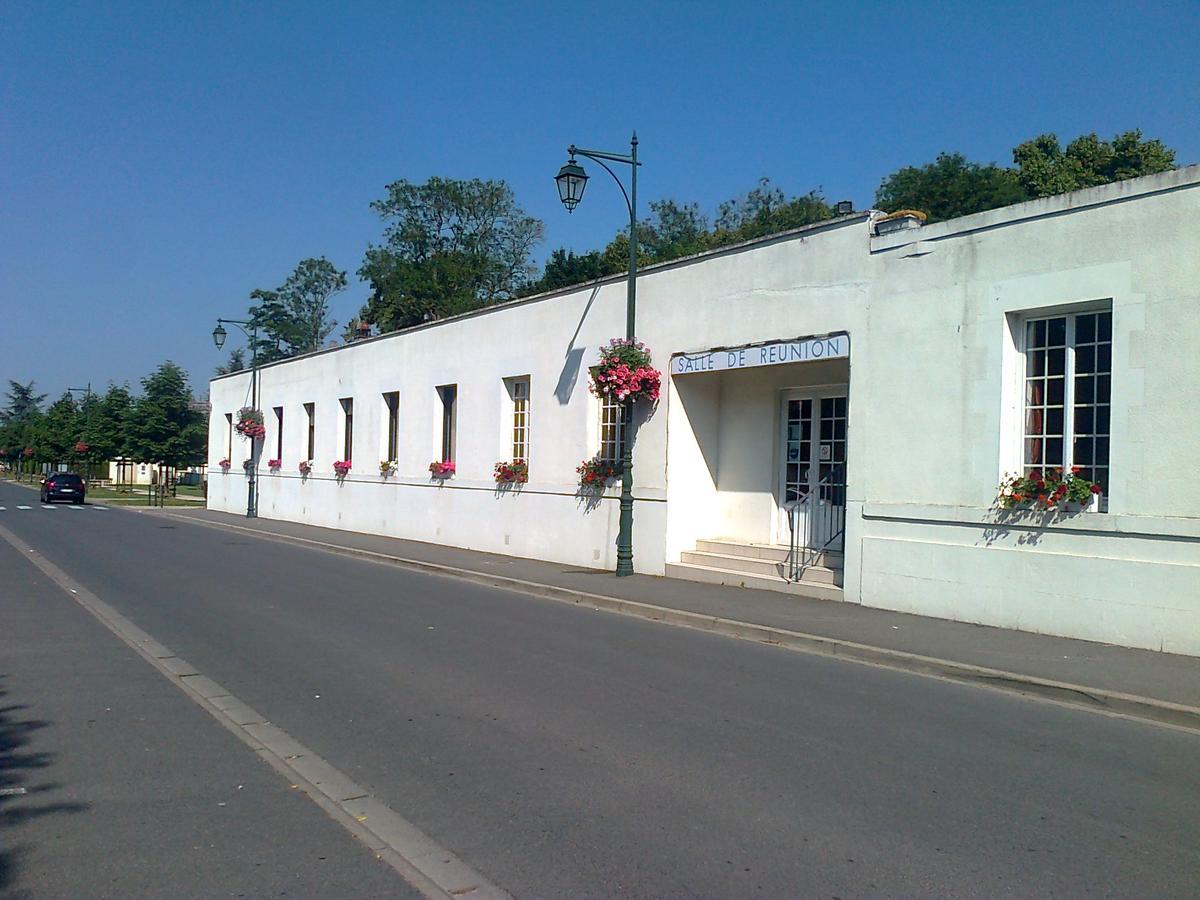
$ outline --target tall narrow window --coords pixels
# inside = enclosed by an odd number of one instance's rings
[[[615,463],[620,462],[622,456],[621,433],[621,424],[622,406],[613,396],[605,394],[600,397],[600,439],[599,456],[602,460]]]
[[[226,433],[227,435],[227,444],[225,458],[231,460],[232,456],[233,413],[226,413],[225,416],[227,427]]]
[[[315,403],[304,403],[304,408],[307,419],[307,452],[306,459],[311,462],[315,457]]]
[[[276,423],[276,451],[275,458],[281,460],[283,455],[283,428],[284,414],[283,407],[274,407],[274,411]]]
[[[512,429],[512,460],[528,462],[530,435],[530,382],[529,377],[509,379],[508,384],[512,405],[513,418]]]
[[[383,398],[387,415],[386,446],[386,461],[397,461],[398,446],[399,417],[399,392],[388,392],[383,394]]]
[[[352,460],[353,442],[353,398],[342,398],[340,402],[343,413],[343,460]]]
[[[451,462],[455,460],[456,444],[456,421],[457,385],[445,385],[437,388],[442,405],[441,454],[443,462]]]
[[[1111,383],[1112,313],[1108,310],[1026,320],[1025,325],[1025,417],[1023,433],[1023,463],[1027,473],[1061,466],[1065,471],[1079,466],[1081,476],[1095,482],[1107,491],[1109,480],[1109,454]]]

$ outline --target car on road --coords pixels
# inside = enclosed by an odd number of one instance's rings
[[[81,477],[74,473],[55,473],[46,478],[42,483],[40,494],[42,503],[50,504],[57,500],[68,500],[75,503],[83,503],[85,499],[86,487]]]

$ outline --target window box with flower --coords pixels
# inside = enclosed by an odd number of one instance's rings
[[[351,470],[352,466],[351,460],[339,460],[333,462],[332,466],[337,479],[342,480],[348,475]]]
[[[231,460],[227,458],[223,458],[218,462],[218,466],[223,470],[223,472],[227,473],[231,467]]]
[[[282,467],[282,460],[277,458],[268,461],[268,468],[273,472],[278,472]]]
[[[1057,467],[1043,470],[1031,470],[1027,473],[1010,476],[1001,483],[997,498],[998,505],[1004,510],[1031,511],[1056,511],[1068,513],[1094,511],[1099,508],[1099,501],[1102,489],[1099,484],[1080,476],[1081,467],[1075,466],[1069,472]]]
[[[496,463],[494,467],[494,479],[497,485],[520,485],[528,483],[528,464],[523,460],[515,460],[511,462],[504,461]]]
[[[585,460],[575,469],[579,477],[579,492],[585,494],[601,494],[609,484],[622,475],[622,468],[619,462],[604,459],[600,457]]]
[[[298,465],[298,470],[302,478],[306,478],[312,471],[312,460],[301,460]]]
[[[396,460],[381,460],[379,465],[380,475],[383,477],[388,477],[393,475],[396,473],[398,466]]]
[[[456,466],[453,460],[430,462],[429,469],[432,478],[443,481],[452,477],[456,471]]]

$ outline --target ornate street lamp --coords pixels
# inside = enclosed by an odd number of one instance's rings
[[[598,163],[611,175],[624,196],[630,216],[629,235],[630,252],[627,290],[626,337],[632,341],[635,337],[637,255],[638,247],[636,211],[638,161],[637,156],[638,140],[635,132],[631,139],[631,152],[627,155],[582,149],[572,145],[568,148],[569,158],[555,178],[561,202],[571,213],[582,198],[588,178],[586,171],[574,160],[577,155],[586,157]],[[616,576],[634,575],[632,541],[633,517],[632,436],[632,402],[622,405],[620,435],[622,450],[622,487],[621,491]],[[631,185],[628,194],[621,181],[604,160],[626,164],[631,167]]]
[[[249,321],[218,318],[216,327],[212,333],[214,344],[218,349],[222,349],[228,336],[223,324],[235,324],[250,339],[251,359],[250,371],[251,375],[250,407],[258,409],[256,356],[257,338],[257,324]],[[257,517],[257,462],[254,458],[254,438],[251,438],[251,460],[252,464],[248,470],[248,479],[247,518]],[[250,326],[249,332],[245,326]]]

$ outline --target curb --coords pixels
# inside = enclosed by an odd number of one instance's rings
[[[981,666],[823,636],[671,608],[441,564],[226,523],[197,519],[174,512],[147,509],[142,512],[172,517],[206,527],[244,532],[266,540],[311,547],[344,556],[364,559],[422,573],[451,578],[491,587],[729,637],[773,645],[790,650],[868,664],[1000,691],[1036,697],[1095,712],[1124,716],[1200,732],[1200,707]]]

